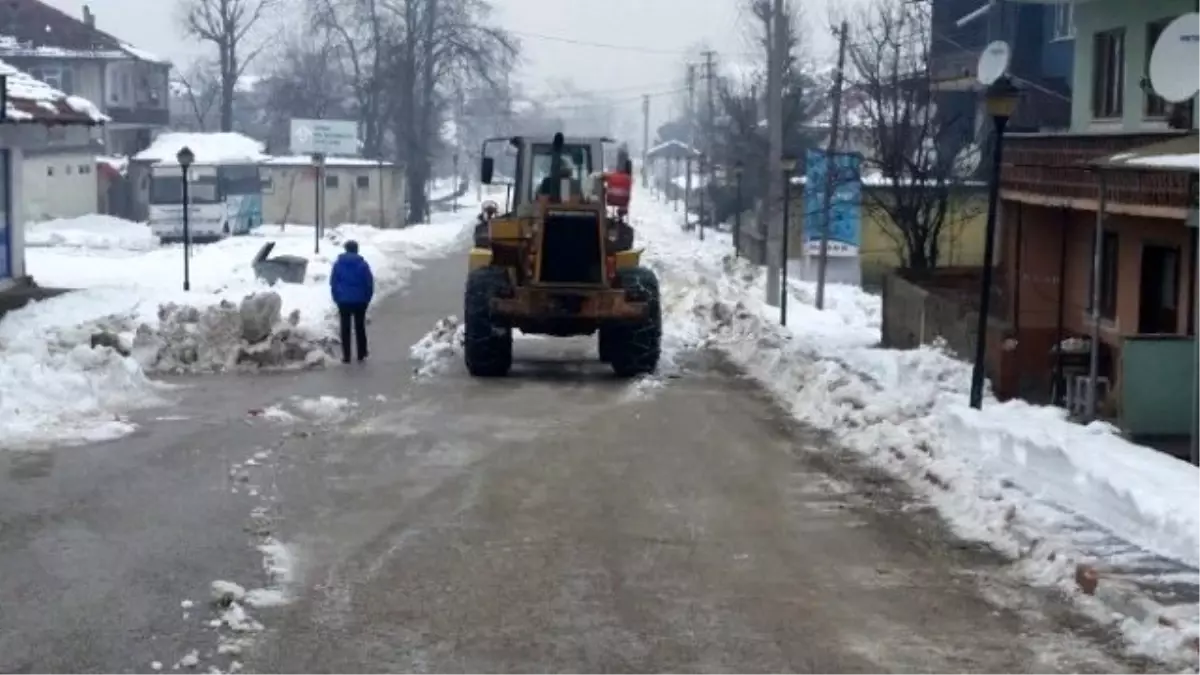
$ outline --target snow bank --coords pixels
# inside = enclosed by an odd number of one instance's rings
[[[127,251],[148,251],[159,247],[158,240],[147,225],[100,214],[91,214],[77,218],[59,219],[32,224],[26,227],[26,247],[73,247],[87,249],[115,249]]]
[[[344,225],[328,231],[319,255],[312,255],[312,227],[263,228],[251,235],[194,248],[190,293],[181,290],[183,253],[180,244],[143,250],[141,242],[122,234],[142,225],[109,223],[113,236],[104,235],[106,219],[78,219],[72,224],[35,225],[31,230],[44,233],[43,242],[60,241],[64,243],[27,249],[27,264],[40,285],[83,289],[33,304],[0,318],[0,448],[111,438],[131,430],[120,414],[131,409],[160,403],[163,388],[148,381],[146,371],[207,372],[244,364],[310,366],[335,345],[328,281],[329,270],[344,241],[353,237],[376,272],[377,298],[403,285],[420,260],[440,256],[465,242],[469,229],[469,213],[440,215],[433,223],[385,231],[363,225]],[[254,255],[268,239],[277,242],[272,255],[293,254],[309,257],[308,275],[304,284],[278,284],[272,287],[255,278],[251,264]],[[248,310],[243,299],[253,295],[269,297],[273,292],[279,302]],[[252,324],[261,324],[262,334],[250,340],[245,333]]]
[[[906,351],[879,348],[881,301],[851,286],[829,285],[826,312],[815,309],[813,285],[798,282],[791,285],[788,312],[790,329],[779,326],[779,309],[765,306],[765,273],[731,257],[728,237],[712,234],[706,243],[680,231],[677,215],[656,202],[635,203],[634,225],[647,248],[646,261],[663,279],[666,342],[720,348],[763,384],[799,420],[830,433],[838,442],[906,481],[933,504],[963,537],[987,542],[1016,559],[1029,579],[1079,592],[1073,581],[1078,564],[1102,568],[1106,561],[1077,541],[1081,527],[1111,535],[1164,559],[1174,561],[1193,587],[1200,581],[1196,568],[1200,550],[1200,485],[1195,467],[1119,438],[1102,425],[1083,427],[1067,422],[1056,409],[987,399],[983,412],[967,407],[970,367],[935,346]],[[1157,657],[1187,655],[1200,627],[1195,604],[1143,611],[1121,626],[1138,648]],[[1117,608],[1086,598],[1106,613]]]

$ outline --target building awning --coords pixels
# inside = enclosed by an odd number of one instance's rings
[[[1194,132],[1163,141],[1159,141],[1130,150],[1101,158],[1091,163],[1095,168],[1149,171],[1178,172],[1200,174],[1200,137]]]

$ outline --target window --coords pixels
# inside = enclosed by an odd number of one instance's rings
[[[1144,117],[1149,118],[1166,118],[1168,111],[1168,104],[1166,100],[1155,94],[1152,87],[1149,83],[1149,65],[1151,56],[1159,38],[1166,27],[1172,21],[1173,17],[1151,22],[1147,26],[1145,62],[1146,74],[1143,80],[1143,88],[1145,93],[1144,102]]]
[[[1145,334],[1173,334],[1178,332],[1180,275],[1180,265],[1181,251],[1179,247],[1150,244],[1143,244],[1141,264],[1141,279],[1139,305],[1138,332]]]
[[[274,190],[273,178],[269,176],[263,176],[261,179],[261,190],[263,194],[272,194]]]
[[[78,170],[78,174],[85,175],[90,173],[90,168],[86,165],[79,165]]]
[[[47,170],[47,176],[52,177],[54,176],[55,172],[54,173],[54,169],[52,166],[48,166],[46,172]]]
[[[151,177],[150,184],[149,204],[182,204],[182,177],[165,175]],[[189,183],[189,203],[218,203],[216,177],[203,176]]]
[[[531,174],[532,174],[531,188],[535,195],[544,179],[549,176],[552,162],[552,149],[549,143],[534,143],[531,148],[532,160]],[[585,145],[574,145],[568,144],[563,147],[564,163],[569,163],[575,180],[579,180],[593,172],[592,161],[589,147]]]
[[[357,188],[362,189],[369,189],[369,176],[365,175],[361,175],[356,177],[356,184]]]
[[[327,175],[325,178],[325,184],[327,189],[337,189],[339,186],[339,177],[336,175]]]
[[[1092,108],[1093,116],[1098,119],[1119,118],[1123,113],[1125,42],[1125,28],[1119,28],[1094,34],[1094,50],[1092,88]]]
[[[1057,3],[1053,8],[1053,18],[1054,22],[1053,27],[1052,40],[1067,40],[1075,38],[1075,26],[1073,12],[1074,4],[1073,0],[1065,0]]]
[[[219,184],[222,196],[235,195],[260,194],[262,185],[257,166],[245,166],[231,165],[218,167]]]
[[[29,74],[33,77],[56,89],[68,94],[74,94],[73,79],[73,73],[70,67],[48,66],[43,66],[39,67],[34,67],[29,69]]]
[[[1117,304],[1118,274],[1119,262],[1119,238],[1117,232],[1107,231],[1102,234],[1099,288],[1100,312],[1101,317],[1110,321],[1115,320]],[[1093,286],[1089,291],[1087,306],[1089,313],[1092,309]],[[1093,276],[1092,284],[1096,282]]]

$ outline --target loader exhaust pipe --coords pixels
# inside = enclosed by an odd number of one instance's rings
[[[563,195],[562,164],[562,153],[565,140],[562,132],[557,132],[552,140],[551,166],[550,171],[551,183],[550,198],[552,203],[561,203]]]

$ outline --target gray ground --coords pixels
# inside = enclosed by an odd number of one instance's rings
[[[199,670],[228,667],[232,657],[217,654],[212,611],[201,601],[184,619],[181,599],[205,600],[213,579],[263,584],[262,557],[253,546],[266,532],[291,545],[297,560],[294,603],[253,613],[267,628],[241,658],[248,670],[264,672],[528,671],[1115,672],[1146,667],[1113,655],[1111,640],[1052,600],[1015,588],[991,554],[957,543],[891,484],[856,466],[809,431],[791,424],[757,390],[710,354],[692,354],[682,376],[654,389],[613,380],[579,342],[523,341],[520,372],[503,382],[470,381],[456,360],[440,375],[414,380],[407,349],[444,315],[459,312],[464,262],[452,258],[415,275],[409,292],[382,301],[374,316],[372,361],[315,373],[183,380],[179,406],[144,414],[142,431],[116,442],[44,452],[0,455],[0,671],[147,671],[155,659],[168,669],[191,648],[201,651]],[[278,425],[246,414],[289,397],[341,395],[359,403],[350,419],[332,424]],[[260,450],[271,453],[240,482],[229,470]]]

